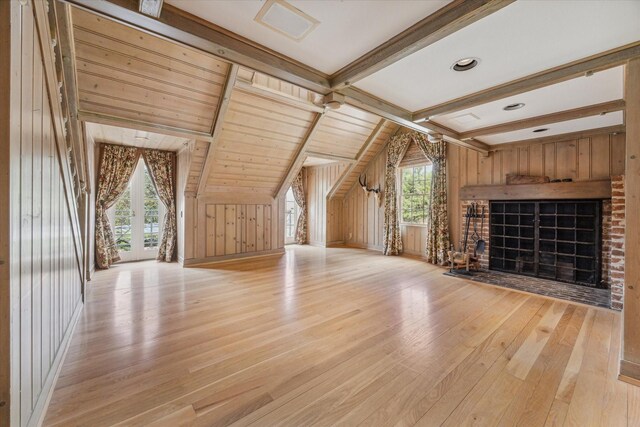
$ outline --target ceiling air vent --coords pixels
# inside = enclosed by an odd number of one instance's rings
[[[282,0],[268,0],[257,15],[255,19],[257,22],[294,40],[299,41],[309,34],[320,22],[296,8]]]

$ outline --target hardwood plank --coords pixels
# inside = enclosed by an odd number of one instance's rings
[[[559,425],[569,411],[587,412],[582,405],[594,405],[589,397],[592,373],[598,373],[600,403],[620,409],[621,388],[617,385],[614,357],[620,344],[610,337],[621,328],[621,314],[478,284],[442,275],[442,269],[417,260],[352,249],[291,246],[282,257],[237,261],[208,268],[188,268],[151,262],[121,264],[95,274],[87,304],[58,383],[44,425],[181,425],[309,425],[433,425],[496,424],[502,418],[528,425]],[[239,206],[247,208],[246,232],[256,231],[257,205],[233,205],[237,221]],[[577,372],[575,396],[559,392],[559,384]],[[336,179],[339,175],[327,170],[324,179]],[[266,222],[268,206],[260,205]],[[246,244],[256,244],[255,233]]]

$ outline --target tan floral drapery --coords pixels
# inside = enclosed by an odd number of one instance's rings
[[[390,139],[387,149],[387,157],[385,173],[385,184],[384,197],[385,205],[384,209],[383,250],[383,255],[397,255],[401,254],[403,250],[399,222],[399,210],[397,192],[396,172],[403,155],[410,141],[410,135],[405,133],[395,136]]]
[[[447,252],[450,246],[450,238],[448,221],[447,202],[446,154],[446,142],[440,140],[434,143],[429,142],[426,136],[422,134],[415,133],[412,137],[428,159],[432,162],[432,179],[429,208],[429,213],[427,221],[427,230],[426,253],[427,261],[434,264],[443,265],[447,263]]]
[[[296,202],[300,208],[300,213],[297,220],[295,239],[296,243],[303,244],[307,242],[307,211],[306,200],[304,190],[304,168],[302,168],[295,178],[291,185],[292,191]]]
[[[126,189],[129,181],[135,169],[139,156],[138,148],[103,144],[101,150],[100,169],[96,196],[95,229],[95,241],[96,262],[98,267],[103,269],[120,260],[113,232],[106,211],[113,205]]]
[[[147,149],[143,151],[143,156],[157,193],[161,201],[166,206],[166,211],[163,223],[163,231],[158,250],[157,260],[161,261],[170,262],[174,260],[176,255],[177,237],[176,203],[175,192],[175,164],[176,156],[174,152]]]

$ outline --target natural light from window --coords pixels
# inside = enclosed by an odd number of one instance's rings
[[[426,224],[428,215],[428,207],[430,199],[430,195],[432,171],[432,165],[426,165],[406,167],[401,169],[401,211],[402,213],[401,222],[411,224]]]

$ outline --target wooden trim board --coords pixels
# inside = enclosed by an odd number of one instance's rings
[[[521,200],[544,199],[606,199],[611,198],[611,180],[599,180],[597,181],[582,181],[534,184],[510,185],[482,185],[466,186],[461,188],[459,194],[460,200]]]

